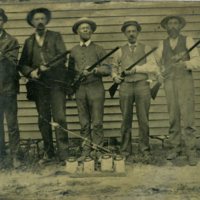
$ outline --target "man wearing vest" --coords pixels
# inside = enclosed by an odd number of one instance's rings
[[[59,124],[66,129],[65,114],[65,110],[66,96],[65,89],[60,86],[59,82],[65,81],[65,58],[61,59],[51,65],[49,69],[42,64],[47,63],[51,60],[56,56],[66,51],[66,49],[60,33],[51,31],[46,29],[46,25],[47,25],[51,18],[51,13],[48,9],[44,8],[37,8],[29,12],[27,16],[27,20],[28,24],[35,28],[35,33],[30,36],[25,42],[19,64],[19,68],[22,73],[25,77],[30,78],[35,80],[34,85],[35,83],[34,90],[36,107],[39,115],[39,128],[41,132],[44,143],[44,149],[46,157],[50,160],[54,155],[54,149],[52,135],[52,130],[51,125],[47,122],[51,122],[51,115],[53,116],[53,120]],[[61,161],[66,159],[68,151],[68,136],[65,132],[58,128],[55,129],[58,153],[59,160]],[[41,75],[38,74],[39,68],[42,73]]]
[[[3,27],[6,22],[7,22],[8,18],[3,9],[0,9],[0,159],[4,159],[3,158],[5,154],[4,121],[4,115],[5,115],[7,123],[8,128],[10,152],[13,160],[14,167],[18,167],[19,161],[17,158],[17,154],[19,146],[20,138],[18,125],[17,114],[17,97],[19,82],[18,84],[19,79],[17,71],[17,65],[18,49],[14,48],[18,46],[18,41],[13,37],[6,32]]]
[[[185,26],[186,23],[184,18],[179,16],[166,16],[161,22],[161,26],[166,30],[168,34],[168,38],[160,42],[159,47],[157,51],[157,57],[161,67],[161,71],[169,70],[169,74],[165,77],[163,77],[164,81],[164,90],[165,90],[168,107],[169,115],[169,142],[171,149],[167,157],[168,161],[174,159],[180,154],[181,150],[181,140],[183,139],[185,144],[188,160],[190,165],[197,165],[196,153],[195,140],[196,140],[195,133],[196,131],[194,123],[194,86],[192,74],[192,70],[198,67],[200,62],[199,58],[199,54],[197,48],[193,49],[190,53],[186,54],[178,63],[175,59],[178,54],[187,51],[194,43],[193,39],[189,37],[180,34],[181,29]],[[181,121],[182,119],[183,130],[183,134],[181,134]]]
[[[87,72],[87,68],[92,65],[106,54],[105,50],[100,46],[91,41],[91,37],[92,33],[96,30],[96,23],[91,20],[87,18],[81,18],[74,24],[72,29],[74,33],[79,35],[81,43],[72,48],[71,52],[71,56],[75,62],[75,69],[77,72],[77,77],[82,73],[87,77],[86,80],[82,81],[80,86],[77,90],[75,95],[78,109],[79,117],[81,128],[81,135],[86,138],[90,140],[94,143],[98,145],[103,145],[103,120],[104,104],[105,94],[104,87],[102,81],[102,76],[110,75],[111,71],[110,66],[103,62],[98,66],[91,72]],[[78,161],[84,160],[86,156],[89,156],[91,150],[86,142],[83,146],[82,154]],[[91,123],[92,125],[92,134],[91,131]]]
[[[114,82],[120,84],[119,97],[120,95],[120,107],[122,114],[122,118],[121,133],[122,137],[121,146],[121,153],[128,159],[130,158],[132,151],[131,138],[133,114],[133,105],[135,102],[136,108],[136,112],[138,120],[139,126],[139,150],[142,155],[148,160],[150,154],[149,137],[149,119],[148,119],[150,104],[151,95],[150,94],[150,88],[148,80],[148,74],[155,74],[158,70],[158,68],[154,57],[151,53],[147,58],[142,60],[139,64],[130,71],[126,71],[129,66],[134,63],[146,53],[152,49],[148,46],[143,44],[138,41],[138,36],[141,31],[141,25],[136,21],[126,21],[122,26],[121,30],[125,35],[127,37],[128,43],[121,47],[114,55],[113,62],[112,75]],[[123,80],[120,76],[120,72],[125,71],[126,77]]]

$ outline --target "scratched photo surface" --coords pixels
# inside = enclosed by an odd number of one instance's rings
[[[200,200],[200,43],[200,1],[158,1],[86,0],[0,0],[0,200],[156,200]]]

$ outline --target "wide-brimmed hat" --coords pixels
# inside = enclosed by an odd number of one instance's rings
[[[162,23],[160,23],[163,28],[166,29],[167,24],[170,19],[178,19],[181,25],[181,30],[186,24],[186,22],[184,18],[183,17],[174,15],[175,16],[170,15],[172,16],[167,16],[160,22]]]
[[[142,29],[140,25],[137,21],[125,21],[121,28],[121,31],[124,32],[128,26],[132,26],[130,25],[136,26],[136,27],[139,33],[140,32],[141,32]]]
[[[90,25],[93,32],[95,32],[97,26],[95,22],[87,18],[81,18],[77,20],[74,24],[72,28],[72,31],[76,34],[77,34],[77,30],[80,24],[81,25],[82,23],[86,23]]]
[[[3,19],[4,23],[7,22],[8,18],[6,14],[5,15],[5,11],[1,8],[0,9],[0,15]]]
[[[27,21],[29,25],[34,26],[32,23],[32,20],[35,14],[38,13],[44,13],[46,15],[47,21],[47,25],[51,19],[51,11],[46,8],[38,8],[31,10],[27,15]]]

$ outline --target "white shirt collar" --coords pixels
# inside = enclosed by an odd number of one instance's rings
[[[137,42],[133,44],[132,44],[128,42],[129,47],[133,46],[137,47],[138,43]]]
[[[46,35],[47,30],[45,30],[45,32],[43,36],[40,36],[36,31],[35,36],[36,40],[40,46],[42,46],[44,42],[44,39]]]
[[[91,40],[89,40],[85,42],[81,41],[80,42],[80,46],[83,47],[81,46],[86,45],[87,48],[90,44],[91,42]]]

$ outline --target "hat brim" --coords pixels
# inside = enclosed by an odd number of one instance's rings
[[[181,25],[180,29],[181,28],[182,29],[186,24],[186,22],[184,18],[180,16],[168,16],[164,18],[161,22],[162,23],[160,23],[163,28],[166,29],[167,24],[170,19],[174,19],[174,18],[179,20],[179,21]]]
[[[35,14],[38,13],[44,13],[45,14],[47,19],[47,23],[45,24],[48,24],[51,19],[51,11],[46,8],[36,8],[38,9],[34,9],[29,12],[27,16],[27,21],[29,25],[34,27],[33,23],[32,25],[32,20]]]
[[[81,20],[77,22],[73,25],[72,30],[75,34],[77,34],[77,30],[80,25],[84,23],[86,23],[90,25],[93,32],[95,32],[97,27],[96,23],[94,21],[90,20]]]
[[[0,14],[0,15],[2,18],[4,23],[6,23],[8,20],[8,18],[6,14],[4,13],[2,14]]]
[[[128,22],[124,24],[123,24],[121,28],[121,31],[124,32],[125,32],[126,28],[129,26],[135,26],[136,27],[138,32],[141,32],[142,29],[139,23],[132,22]]]

